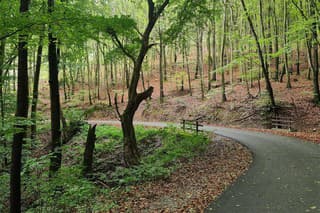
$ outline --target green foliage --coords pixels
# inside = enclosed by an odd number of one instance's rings
[[[113,139],[116,140],[120,141],[122,137],[122,133],[121,129],[113,126],[103,125],[96,127],[96,135],[98,139],[101,138]]]
[[[57,176],[53,178],[49,181],[44,181],[43,185],[41,186],[39,199],[34,203],[39,206],[28,210],[31,212],[38,211],[55,212],[64,212],[68,211],[85,212],[91,209],[92,210],[101,205],[96,197],[102,193],[104,193],[90,181],[81,177],[81,169],[78,167],[62,167],[59,172]]]
[[[6,202],[8,201],[9,197],[9,192],[10,192],[9,188],[9,184],[10,178],[9,173],[0,173],[0,186],[1,184],[0,191],[0,195],[1,193],[0,200],[0,210],[4,212],[7,208]]]
[[[270,105],[271,107],[271,103],[267,92],[262,92],[260,98],[258,99],[256,99],[255,104],[258,108],[265,108],[265,106],[268,110]],[[276,103],[277,107],[279,104],[278,100]]]
[[[126,184],[132,184],[138,182],[153,180],[169,176],[172,171],[178,166],[179,160],[184,159],[188,159],[193,157],[201,152],[205,150],[205,148],[209,141],[205,135],[197,135],[183,131],[173,127],[158,130],[157,135],[161,137],[162,146],[153,153],[142,158],[141,164],[132,168],[128,168],[118,167],[114,173],[112,182],[116,181],[119,185]],[[152,129],[150,133],[151,136],[156,132]],[[137,129],[137,134],[139,131]]]
[[[109,153],[115,150],[117,146],[118,144],[119,146],[119,141],[117,140],[108,140],[108,142],[100,143],[99,144],[99,140],[98,140],[95,146],[95,150],[98,154],[100,152]]]
[[[73,108],[69,108],[64,111],[64,115],[66,119],[66,120],[71,121],[80,121],[84,120],[85,116],[85,114],[84,110]]]

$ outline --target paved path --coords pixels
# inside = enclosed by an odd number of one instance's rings
[[[223,193],[219,199],[211,204],[205,212],[230,213],[288,213],[320,212],[320,145],[304,142],[298,139],[285,137],[262,133],[234,129],[206,126],[203,128],[208,131],[212,131],[217,134],[237,140],[248,147],[254,153],[254,160],[250,168],[247,173],[238,179],[236,183]],[[137,122],[137,124],[148,126],[166,126],[166,123],[148,122]],[[115,124],[115,122],[98,121],[92,123],[101,123]]]

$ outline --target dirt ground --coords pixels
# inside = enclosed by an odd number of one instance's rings
[[[200,85],[200,79],[192,80],[192,96],[190,96],[188,89],[188,85],[184,85],[184,91],[181,91],[180,85],[171,80],[165,82],[165,96],[164,103],[161,104],[159,98],[159,82],[157,76],[153,76],[152,80],[148,81],[148,84],[154,86],[154,92],[151,100],[143,102],[138,109],[135,116],[135,120],[144,121],[157,121],[178,122],[183,119],[189,119],[200,118],[203,123],[215,125],[229,126],[241,128],[251,128],[263,131],[272,131],[276,134],[294,136],[313,141],[320,142],[320,107],[316,105],[312,102],[313,91],[312,90],[312,81],[306,79],[306,72],[298,76],[293,72],[292,79],[292,89],[286,89],[286,77],[283,83],[273,81],[272,84],[277,104],[281,107],[280,114],[293,119],[293,125],[294,133],[290,133],[286,131],[276,131],[270,130],[270,113],[266,107],[267,103],[267,96],[263,79],[261,81],[261,93],[259,96],[258,82],[254,82],[250,88],[251,97],[248,96],[245,82],[239,82],[236,73],[234,77],[234,84],[228,84],[226,88],[227,102],[221,103],[221,88],[214,88],[206,92],[205,98],[201,100]],[[115,110],[114,106],[109,107],[104,93],[99,100],[94,100],[94,109],[89,111],[88,118],[105,120],[110,119],[118,119]],[[75,97],[77,102],[71,101],[63,102],[64,108],[71,108],[78,107],[85,110],[92,109],[93,107],[88,104],[88,99],[86,96],[83,101],[79,101],[79,97]],[[43,110],[47,111],[49,106],[47,98],[42,99]],[[125,102],[121,103],[119,96],[119,103],[120,111],[124,108]],[[219,78],[217,82],[212,82],[213,87],[219,84]],[[142,85],[139,85],[139,91],[143,90]],[[226,79],[230,79],[230,75],[226,74]],[[45,97],[44,90],[42,96]]]
[[[110,198],[114,202],[119,205],[110,212],[201,212],[241,175],[248,169],[252,161],[252,156],[249,150],[243,146],[231,140],[216,136],[212,141],[208,148],[202,155],[197,157],[186,163],[181,161],[181,167],[172,174],[168,179],[155,181],[133,186],[127,191],[120,190],[113,193]]]

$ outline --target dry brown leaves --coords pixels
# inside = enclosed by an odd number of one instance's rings
[[[206,152],[188,162],[182,163],[180,169],[176,170],[168,179],[145,183],[140,185],[132,186],[128,192],[121,190],[111,195],[112,200],[118,204],[117,208],[112,209],[112,212],[201,212],[214,200],[243,173],[247,170],[252,160],[252,156],[249,150],[241,145],[230,140],[219,137],[216,137],[212,143],[208,147]]]

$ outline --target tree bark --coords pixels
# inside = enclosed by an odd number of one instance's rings
[[[287,49],[287,35],[286,35],[288,28],[288,9],[287,0],[284,0],[284,31],[283,35],[284,41],[284,48]],[[288,66],[289,62],[288,61],[288,54],[286,49],[284,54],[285,60],[285,69],[287,76],[287,87],[288,89],[292,88],[291,84],[289,67]]]
[[[164,101],[164,82],[163,67],[163,63],[164,65],[163,60],[163,42],[161,28],[159,24],[159,30],[160,50],[159,55],[160,53],[159,62],[159,70],[160,86],[160,103],[163,103]]]
[[[211,43],[212,31],[210,27],[208,32],[207,39],[207,43],[208,59],[208,80],[207,78],[208,82],[208,91],[212,90],[211,89],[211,72],[213,71],[212,66],[213,61],[212,57],[211,48]]]
[[[91,77],[90,73],[91,73],[90,67],[89,56],[88,47],[86,50],[86,54],[87,70],[88,86],[88,94],[89,104],[91,105],[93,104],[92,100],[91,89]]]
[[[213,25],[212,40],[212,62],[213,66],[212,64],[213,69],[212,78],[211,80],[214,81],[218,80],[217,79],[216,66],[217,68],[216,52],[216,21],[214,17],[213,21]]]
[[[275,52],[277,53],[279,50],[279,36],[278,21],[276,11],[276,4],[275,0],[273,0],[273,4],[274,8],[273,13],[274,21],[275,37],[274,46],[275,44]],[[279,80],[280,66],[280,58],[281,57],[277,56],[275,58],[275,66],[276,70],[274,79],[277,81]]]
[[[48,40],[49,40],[48,54],[49,70],[49,78],[50,94],[51,116],[51,150],[52,154],[50,158],[49,177],[53,177],[58,170],[60,169],[61,165],[61,160],[62,156],[61,149],[61,142],[60,111],[61,111],[60,106],[59,84],[58,75],[58,64],[57,45],[56,47],[57,39],[53,35],[52,28],[53,27],[49,26]],[[50,15],[53,11],[54,7],[54,0],[48,0],[48,11]]]
[[[221,51],[220,60],[222,72],[221,70],[221,88],[222,102],[228,101],[227,100],[225,92],[225,75],[223,67],[224,67],[224,63],[225,49],[226,36],[227,18],[227,13],[226,15],[227,9],[227,2],[228,1],[224,0],[224,6],[223,23],[222,39],[221,46]]]
[[[3,128],[5,124],[5,104],[3,87],[4,85],[4,74],[3,70],[4,66],[5,52],[6,41],[5,40],[1,40],[0,43],[0,107],[1,123],[1,127]],[[3,146],[4,149],[7,149],[7,143],[3,136],[5,135],[2,132],[0,136],[1,137],[0,141]],[[6,154],[3,158],[3,164],[0,164],[4,166],[4,167],[8,165],[8,159]]]
[[[313,98],[315,103],[318,104],[320,104],[320,99],[319,80],[319,43],[317,42],[318,38],[318,30],[317,32],[318,26],[318,24],[315,20],[312,24],[312,31],[313,49],[312,47],[313,55],[313,68],[314,66],[313,73],[313,86],[314,94]],[[316,11],[315,11],[317,7],[315,0],[311,0],[310,3],[310,15],[315,17]]]
[[[84,176],[88,176],[92,172],[93,156],[96,139],[96,135],[95,132],[97,124],[93,125],[90,125],[88,132],[85,148],[83,162],[83,168],[82,173]]]
[[[258,52],[259,57],[262,69],[265,79],[267,92],[268,92],[270,102],[272,107],[275,107],[276,105],[275,103],[273,91],[269,77],[268,71],[266,67],[266,64],[264,60],[263,53],[261,46],[259,42],[259,39],[257,35],[252,21],[250,17],[244,1],[245,0],[241,0],[241,3],[243,7],[245,13],[249,23],[250,28],[255,40],[257,46]]]
[[[186,60],[186,66],[188,79],[189,93],[191,97],[193,93],[192,92],[191,76],[189,64],[189,57],[185,46],[184,49],[184,53]]]
[[[38,48],[37,51],[37,58],[36,67],[34,75],[33,89],[33,93],[31,109],[31,118],[32,122],[31,129],[31,138],[32,140],[35,139],[37,130],[37,126],[36,122],[37,122],[36,116],[37,112],[38,94],[39,86],[39,80],[41,67],[42,59],[43,42],[44,34],[43,36],[44,30],[44,26],[43,29],[43,33],[40,35]]]
[[[10,213],[16,213],[21,212],[21,165],[22,149],[22,145],[26,136],[27,129],[27,125],[22,120],[21,124],[20,122],[16,123],[15,128],[19,128],[21,130],[14,134],[13,138],[11,158],[10,187]],[[27,39],[27,35],[20,33],[18,43],[18,81],[17,102],[16,111],[15,115],[16,119],[26,119],[28,116],[28,105],[29,107],[28,98],[29,94],[28,93],[29,88],[28,85],[28,56]],[[20,14],[28,13],[30,0],[20,0]]]
[[[203,100],[205,99],[205,95],[204,80],[204,75],[203,58],[203,32],[201,28],[197,29],[199,30],[198,35],[199,33],[199,51],[200,55],[199,66],[200,82],[201,92],[201,99]]]
[[[137,89],[141,73],[142,65],[148,50],[154,45],[150,45],[149,42],[150,35],[155,25],[161,14],[168,4],[170,0],[165,0],[160,4],[156,5],[152,0],[148,0],[148,23],[141,37],[141,45],[137,56],[132,55],[123,45],[117,36],[116,32],[112,29],[108,28],[107,31],[112,37],[117,46],[121,49],[124,54],[134,62],[134,66],[128,91],[128,102],[123,113],[120,116],[121,124],[123,133],[124,147],[124,161],[127,166],[131,166],[135,165],[139,163],[139,156],[133,123],[134,114],[143,100],[150,98],[153,92],[153,87],[150,87],[142,93],[138,93]]]

